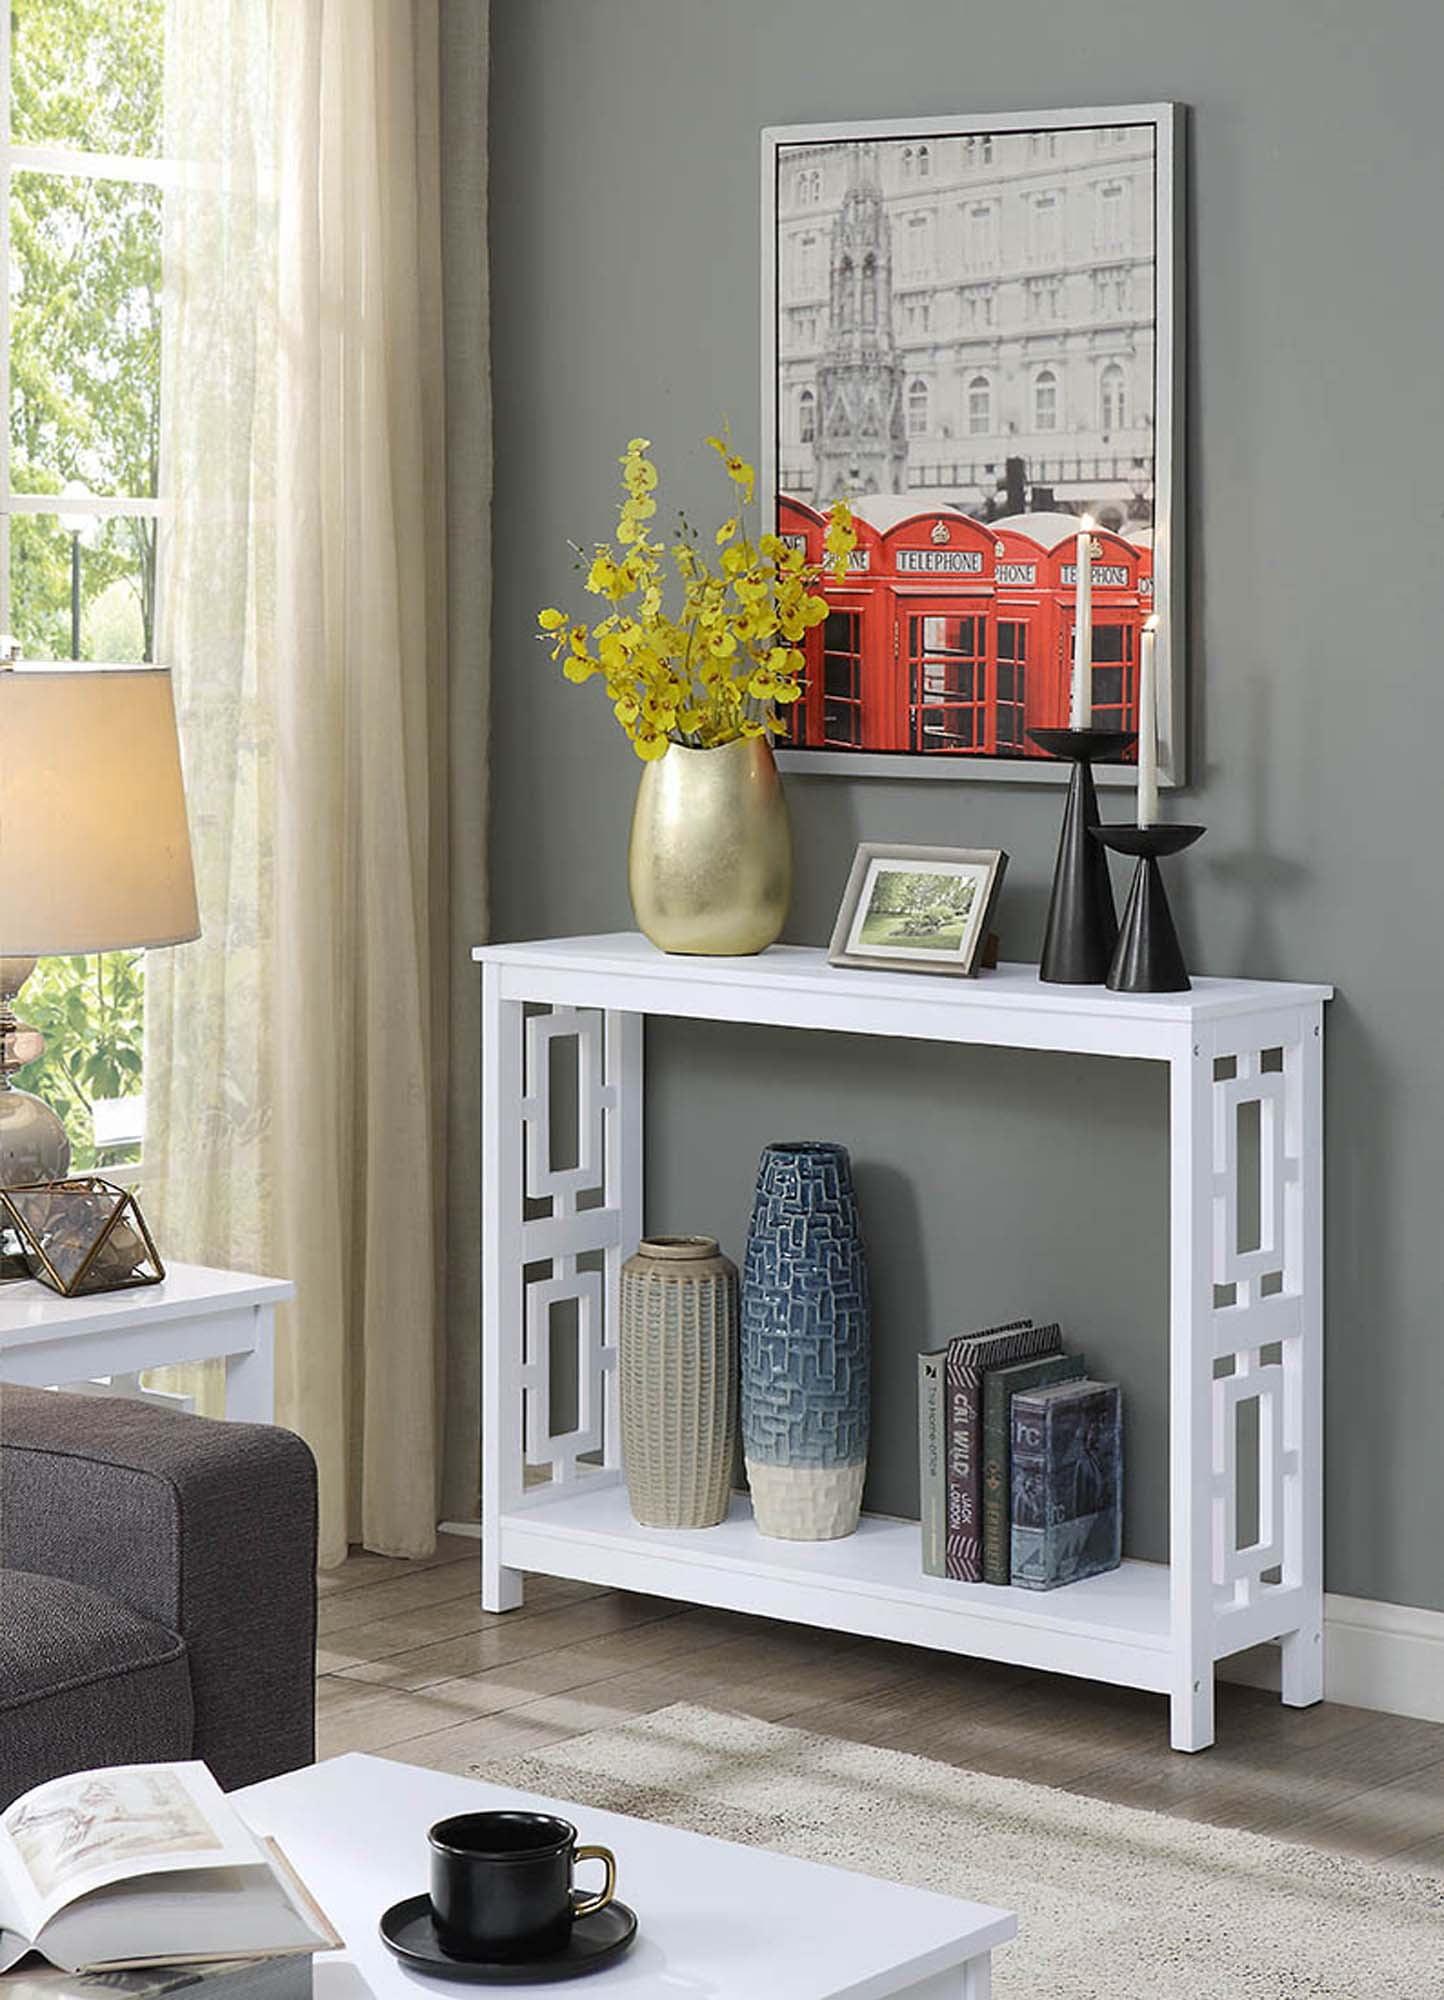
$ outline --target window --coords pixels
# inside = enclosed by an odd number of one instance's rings
[[[991,270],[996,268],[998,257],[998,210],[995,202],[969,203],[964,210],[964,260],[968,268],[975,270]]]
[[[904,329],[909,336],[927,335],[931,326],[931,300],[925,295],[906,298],[903,305]]]
[[[1056,262],[1061,250],[1062,203],[1060,194],[1055,190],[1037,194],[1032,199],[1030,214],[1030,251],[1034,263]]]
[[[1095,622],[1092,627],[1093,643],[1092,699],[1094,727],[1125,730],[1136,726],[1135,629],[1131,624]],[[1070,659],[1072,655],[1072,638],[1070,633]]]
[[[929,417],[929,390],[926,381],[918,377],[909,386],[907,402],[907,428],[909,436],[921,436],[927,432]]]
[[[974,436],[986,435],[992,431],[992,393],[989,378],[979,373],[969,381],[967,401],[968,433]]]
[[[1028,625],[1026,621],[1000,618],[997,627],[996,698],[996,746],[999,753],[1025,754],[1026,746],[1025,717]]]
[[[992,286],[973,286],[961,289],[959,293],[960,321],[965,329],[974,330],[992,327],[994,320],[994,295]]]
[[[1121,364],[1109,362],[1100,375],[1100,428],[1106,434],[1125,427],[1127,419],[1125,374]]]
[[[1097,210],[1096,237],[1097,247],[1104,251],[1117,251],[1125,248],[1125,232],[1127,224],[1127,187],[1123,181],[1102,182],[1097,189]]]
[[[986,619],[981,613],[965,615],[910,615],[907,620],[909,681],[909,745],[914,750],[938,752],[969,752],[986,748]]]
[[[917,149],[917,170],[919,178],[924,178],[930,176],[930,154],[928,146],[924,144]]]
[[[794,237],[798,288],[807,293],[817,292],[821,287],[823,238],[814,230],[810,229]]]
[[[1129,301],[1129,274],[1127,268],[1110,268],[1094,272],[1093,278],[1093,295],[1094,311],[1101,313],[1126,313]]]
[[[822,742],[833,746],[860,747],[862,743],[862,703],[861,614],[855,611],[830,610],[823,627],[822,713]]]
[[[1056,159],[1058,155],[1058,136],[1056,132],[1034,133],[1029,135],[1029,154],[1031,159]]]
[[[933,261],[933,216],[929,213],[915,213],[908,217],[904,234],[904,271],[907,277],[914,279],[925,277],[931,272]]]
[[[982,165],[990,165],[993,160],[993,154],[994,142],[991,136],[983,136],[980,141],[980,157]]]
[[[799,171],[795,183],[795,196],[798,206],[816,206],[820,204],[822,187],[822,177],[820,168],[813,167]]]
[[[0,448],[0,630],[15,634],[26,657],[141,662],[154,659],[157,592],[159,390],[163,64],[164,0],[98,6],[94,0],[12,0],[0,29],[12,44],[0,142],[11,261],[0,307],[10,370],[9,418]],[[19,1011],[47,1037],[47,1053],[16,1079],[52,1104],[66,1122],[76,1168],[133,1160],[141,1128],[144,954],[116,951],[101,958],[43,960],[25,986]]]
[[[1034,428],[1041,432],[1051,432],[1057,428],[1057,377],[1051,369],[1044,369],[1039,371],[1034,380]]]
[[[800,443],[810,444],[816,441],[816,409],[814,392],[809,388],[802,388],[798,398],[798,415],[797,434]]]

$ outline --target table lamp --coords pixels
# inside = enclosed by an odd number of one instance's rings
[[[197,938],[199,925],[170,673],[166,668],[17,664],[0,657],[0,1186],[61,1179],[69,1170],[70,1146],[62,1121],[46,1102],[12,1085],[12,1074],[44,1053],[44,1037],[15,1017],[11,1004],[39,957],[171,945]]]

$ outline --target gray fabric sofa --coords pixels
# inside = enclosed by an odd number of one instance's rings
[[[277,1428],[219,1422],[119,1399],[0,1386],[0,1809],[30,1786],[68,1771],[125,1762],[202,1757],[228,1790],[307,1763],[314,1757],[316,1474],[310,1450],[296,1435]]]

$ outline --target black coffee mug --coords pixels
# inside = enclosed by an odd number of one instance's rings
[[[577,1828],[561,1818],[533,1812],[503,1810],[461,1814],[438,1822],[428,1832],[431,1849],[430,1892],[435,1923],[443,1946],[457,1955],[482,1959],[523,1960],[546,1957],[566,1947],[574,1920],[594,1913],[613,1901],[616,1883],[616,1859],[606,1847],[577,1845]],[[600,1860],[606,1876],[600,1894],[575,1901],[572,1893],[574,1864],[586,1860]]]

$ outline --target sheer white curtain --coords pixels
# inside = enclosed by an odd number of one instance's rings
[[[321,1464],[323,1561],[339,1560],[349,1539],[393,1555],[428,1552],[436,1518],[438,1300],[444,1196],[446,707],[437,0],[170,0],[167,30],[167,149],[183,179],[166,207],[162,481],[173,510],[163,547],[160,657],[174,667],[204,930],[202,942],[149,960],[145,1198],[169,1256],[281,1273],[298,1285],[281,1331],[277,1416],[306,1435]]]

